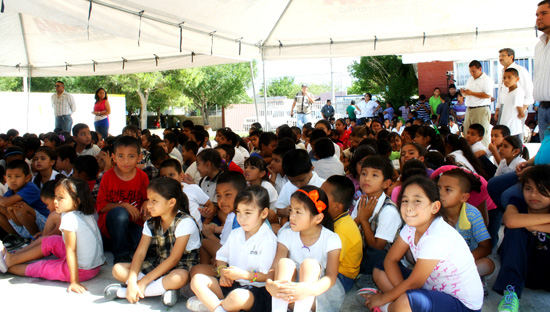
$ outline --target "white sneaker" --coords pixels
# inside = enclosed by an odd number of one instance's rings
[[[162,295],[161,300],[164,305],[170,307],[174,306],[177,302],[178,298],[177,297],[178,293],[177,290],[168,290]]]
[[[186,305],[187,309],[193,312],[209,312],[209,311],[203,303],[195,296],[192,297],[187,300],[187,301]]]
[[[117,283],[118,284],[112,284],[107,286],[104,290],[104,298],[108,300],[113,300],[117,298],[117,292],[120,288],[121,290],[122,285]]]
[[[0,271],[1,273],[5,273],[9,270],[8,269],[7,265],[5,261],[5,256],[8,251],[5,249],[3,244],[1,240],[0,241]]]

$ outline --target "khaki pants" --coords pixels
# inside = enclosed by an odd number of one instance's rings
[[[485,107],[473,108],[468,107],[466,111],[465,117],[463,125],[464,129],[464,137],[468,130],[469,126],[476,123],[481,125],[485,128],[485,133],[481,142],[487,148],[490,142],[490,138],[492,127],[491,123],[490,125],[491,114],[489,106]]]

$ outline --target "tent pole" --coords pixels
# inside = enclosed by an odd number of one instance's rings
[[[27,111],[26,116],[27,114],[26,132],[29,133],[29,121],[30,105],[30,101],[31,83],[31,68],[29,65],[28,70],[27,81],[28,81],[26,85],[27,85],[26,89],[27,97]]]
[[[254,78],[255,80],[253,68],[253,63],[254,62],[250,61],[250,70],[252,81],[253,94],[255,110],[256,114],[256,122],[259,122],[259,115],[257,101],[256,96],[256,92]]]
[[[336,113],[338,111],[337,108],[337,104],[335,101],[334,83],[333,72],[333,61],[331,56],[330,61],[330,67],[331,85],[331,102],[334,107]],[[336,115],[335,113],[334,118]]]
[[[263,96],[264,100],[264,109],[265,131],[269,131],[269,127],[267,119],[267,87],[266,83],[265,66],[264,49],[262,46],[262,56],[263,76],[263,88],[264,92]]]

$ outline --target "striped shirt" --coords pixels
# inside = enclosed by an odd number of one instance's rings
[[[543,34],[539,37],[541,42],[538,42],[535,48],[534,71],[534,92],[533,92],[535,101],[550,101],[550,46],[546,42],[548,38],[547,34]]]
[[[76,107],[73,96],[67,92],[63,92],[59,97],[56,92],[52,95],[51,100],[52,106],[54,110],[54,116],[58,117],[59,116],[70,115],[76,111]]]
[[[469,228],[463,225],[461,230],[460,218],[455,227],[455,228],[461,235],[465,240],[471,251],[478,247],[479,242],[490,239],[490,236],[488,232],[484,222],[481,214],[478,209],[471,205],[467,203],[461,209],[466,209],[466,215],[468,220],[470,224]]]

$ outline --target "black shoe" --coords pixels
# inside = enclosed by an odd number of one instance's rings
[[[5,248],[9,251],[11,251],[19,248],[25,244],[26,242],[24,238],[19,235],[9,234],[2,240]]]

